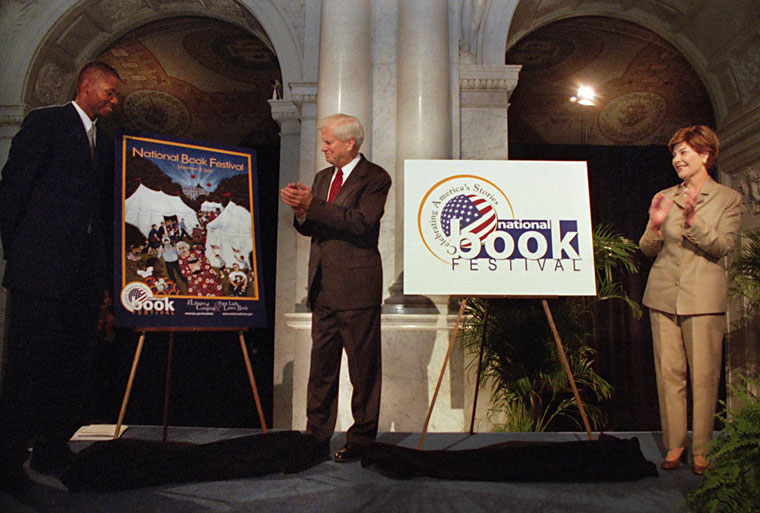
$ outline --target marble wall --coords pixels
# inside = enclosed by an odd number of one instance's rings
[[[741,16],[720,17],[725,5],[716,1],[704,2],[710,9],[685,8],[684,2],[652,2],[583,0],[575,2],[496,0],[414,0],[422,5],[433,5],[449,14],[443,36],[448,42],[448,55],[434,57],[446,61],[444,86],[448,91],[450,125],[442,127],[449,137],[447,154],[456,158],[506,158],[508,98],[519,77],[517,69],[503,65],[508,33],[515,38],[553,20],[573,16],[576,8],[591,16],[625,12],[625,18],[669,36],[699,70],[719,112],[719,134],[725,145],[725,171],[735,187],[749,191],[748,209],[758,209],[753,194],[756,170],[760,168],[758,125],[760,121],[760,91],[757,78],[758,33],[733,30]],[[254,18],[269,36],[282,68],[283,99],[270,101],[273,116],[281,128],[280,183],[299,180],[311,184],[315,170],[325,165],[316,148],[317,99],[332,92],[319,89],[321,18],[322,0],[178,0],[167,2],[134,0],[2,0],[0,8],[0,104],[0,164],[4,163],[10,143],[28,107],[57,91],[48,84],[67,83],[79,65],[98,54],[127,32],[152,21],[182,15],[212,16],[248,28]],[[402,235],[398,229],[403,213],[399,208],[401,176],[399,168],[399,118],[399,62],[412,54],[399,41],[401,0],[355,0],[369,3],[369,58],[365,64],[370,71],[371,138],[367,151],[373,160],[387,169],[394,181],[383,221],[380,242],[388,298],[394,285],[397,294],[401,293]],[[403,298],[397,313],[383,315],[384,385],[381,423],[383,430],[420,430],[439,373],[454,320],[446,308],[447,298],[433,298],[439,307],[428,314],[403,313]],[[274,364],[275,428],[304,428],[306,378],[308,374],[309,315],[303,311],[309,240],[294,233],[288,208],[281,208],[277,226],[278,240],[275,360]],[[473,389],[467,356],[457,351],[445,375],[431,422],[430,430],[460,430],[468,423]],[[349,385],[344,364],[341,390],[339,430],[350,426]],[[671,16],[648,11],[655,5],[673,5],[683,31],[673,32]],[[739,0],[737,9],[756,18],[753,0]],[[745,363],[758,360],[749,339],[742,357]],[[481,393],[479,418],[485,419],[489,393]],[[711,30],[687,21],[708,19]],[[746,217],[751,226],[760,224],[756,214]],[[511,33],[512,18],[519,3],[519,16]],[[3,315],[4,294],[0,293],[0,322]],[[442,92],[440,82],[427,85]],[[721,39],[718,52],[714,40]]]

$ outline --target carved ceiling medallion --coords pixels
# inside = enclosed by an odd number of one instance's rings
[[[132,93],[124,99],[123,110],[130,125],[135,129],[167,134],[178,135],[184,134],[189,127],[190,115],[184,104],[172,95],[160,91],[146,90],[140,90]]]
[[[599,118],[599,128],[606,137],[620,143],[628,143],[640,140],[655,132],[664,120],[667,110],[666,102],[660,95],[649,92],[636,92],[619,96],[608,103],[601,112]]]

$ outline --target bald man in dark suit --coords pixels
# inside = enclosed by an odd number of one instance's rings
[[[391,182],[387,172],[360,155],[359,149],[363,141],[363,127],[356,117],[338,114],[326,118],[320,123],[322,150],[331,166],[318,172],[311,189],[300,183],[288,185],[281,193],[284,202],[294,209],[296,230],[311,237],[308,302],[312,311],[312,340],[311,365],[307,393],[307,433],[313,436],[327,456],[337,417],[339,379],[342,350],[346,351],[353,392],[351,405],[354,422],[347,432],[347,444],[333,455],[336,462],[357,461],[377,435],[381,389],[381,348],[380,319],[382,296],[382,265],[378,247],[379,227]]]
[[[0,232],[6,264],[3,283],[10,293],[8,316],[7,359],[0,396],[0,486],[7,490],[20,489],[29,481],[21,465],[28,455],[26,443],[33,443],[31,467],[45,474],[60,474],[74,457],[66,442],[80,424],[81,407],[84,402],[89,346],[96,330],[99,302],[107,285],[108,235],[112,221],[107,212],[112,203],[113,146],[105,135],[97,133],[96,120],[111,115],[118,103],[122,80],[113,68],[103,62],[90,62],[78,74],[75,100],[65,105],[41,108],[29,112],[13,141],[0,183]]]

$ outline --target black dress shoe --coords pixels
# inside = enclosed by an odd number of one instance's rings
[[[352,444],[348,444],[336,452],[333,457],[335,462],[344,463],[359,461],[366,451],[366,447],[361,445]]]

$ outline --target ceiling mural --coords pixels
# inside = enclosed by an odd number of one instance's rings
[[[510,142],[546,142],[556,144],[665,144],[678,127],[699,123],[714,125],[711,102],[695,70],[672,45],[647,29],[626,21],[599,17],[577,17],[552,23],[529,34],[506,52],[506,63],[523,65],[517,88],[510,98],[509,125]],[[273,85],[282,83],[277,58],[263,30],[247,30],[219,20],[197,17],[179,17],[159,21],[135,29],[114,44],[100,57],[115,66],[124,79],[120,126],[213,142],[250,146],[278,144],[278,127],[272,119],[267,101],[273,94]],[[595,105],[585,106],[569,101],[580,85],[589,85],[596,91]]]
[[[120,39],[99,57],[115,67],[123,79],[121,108],[116,123],[125,128],[212,142],[244,146],[276,145],[279,141],[277,125],[271,117],[268,100],[273,94],[273,84],[281,82],[279,63],[263,33],[253,34],[228,23],[208,18],[183,17],[164,20],[143,26]]]
[[[629,22],[601,17],[580,17],[560,21],[545,26],[528,35],[506,52],[506,64],[522,64],[518,86],[510,98],[509,121],[510,142],[525,142],[559,144],[635,145],[666,144],[677,128],[694,124],[714,125],[713,110],[704,86],[692,67],[672,45],[649,30]],[[592,105],[583,105],[570,100],[582,84],[593,88],[596,94]]]

